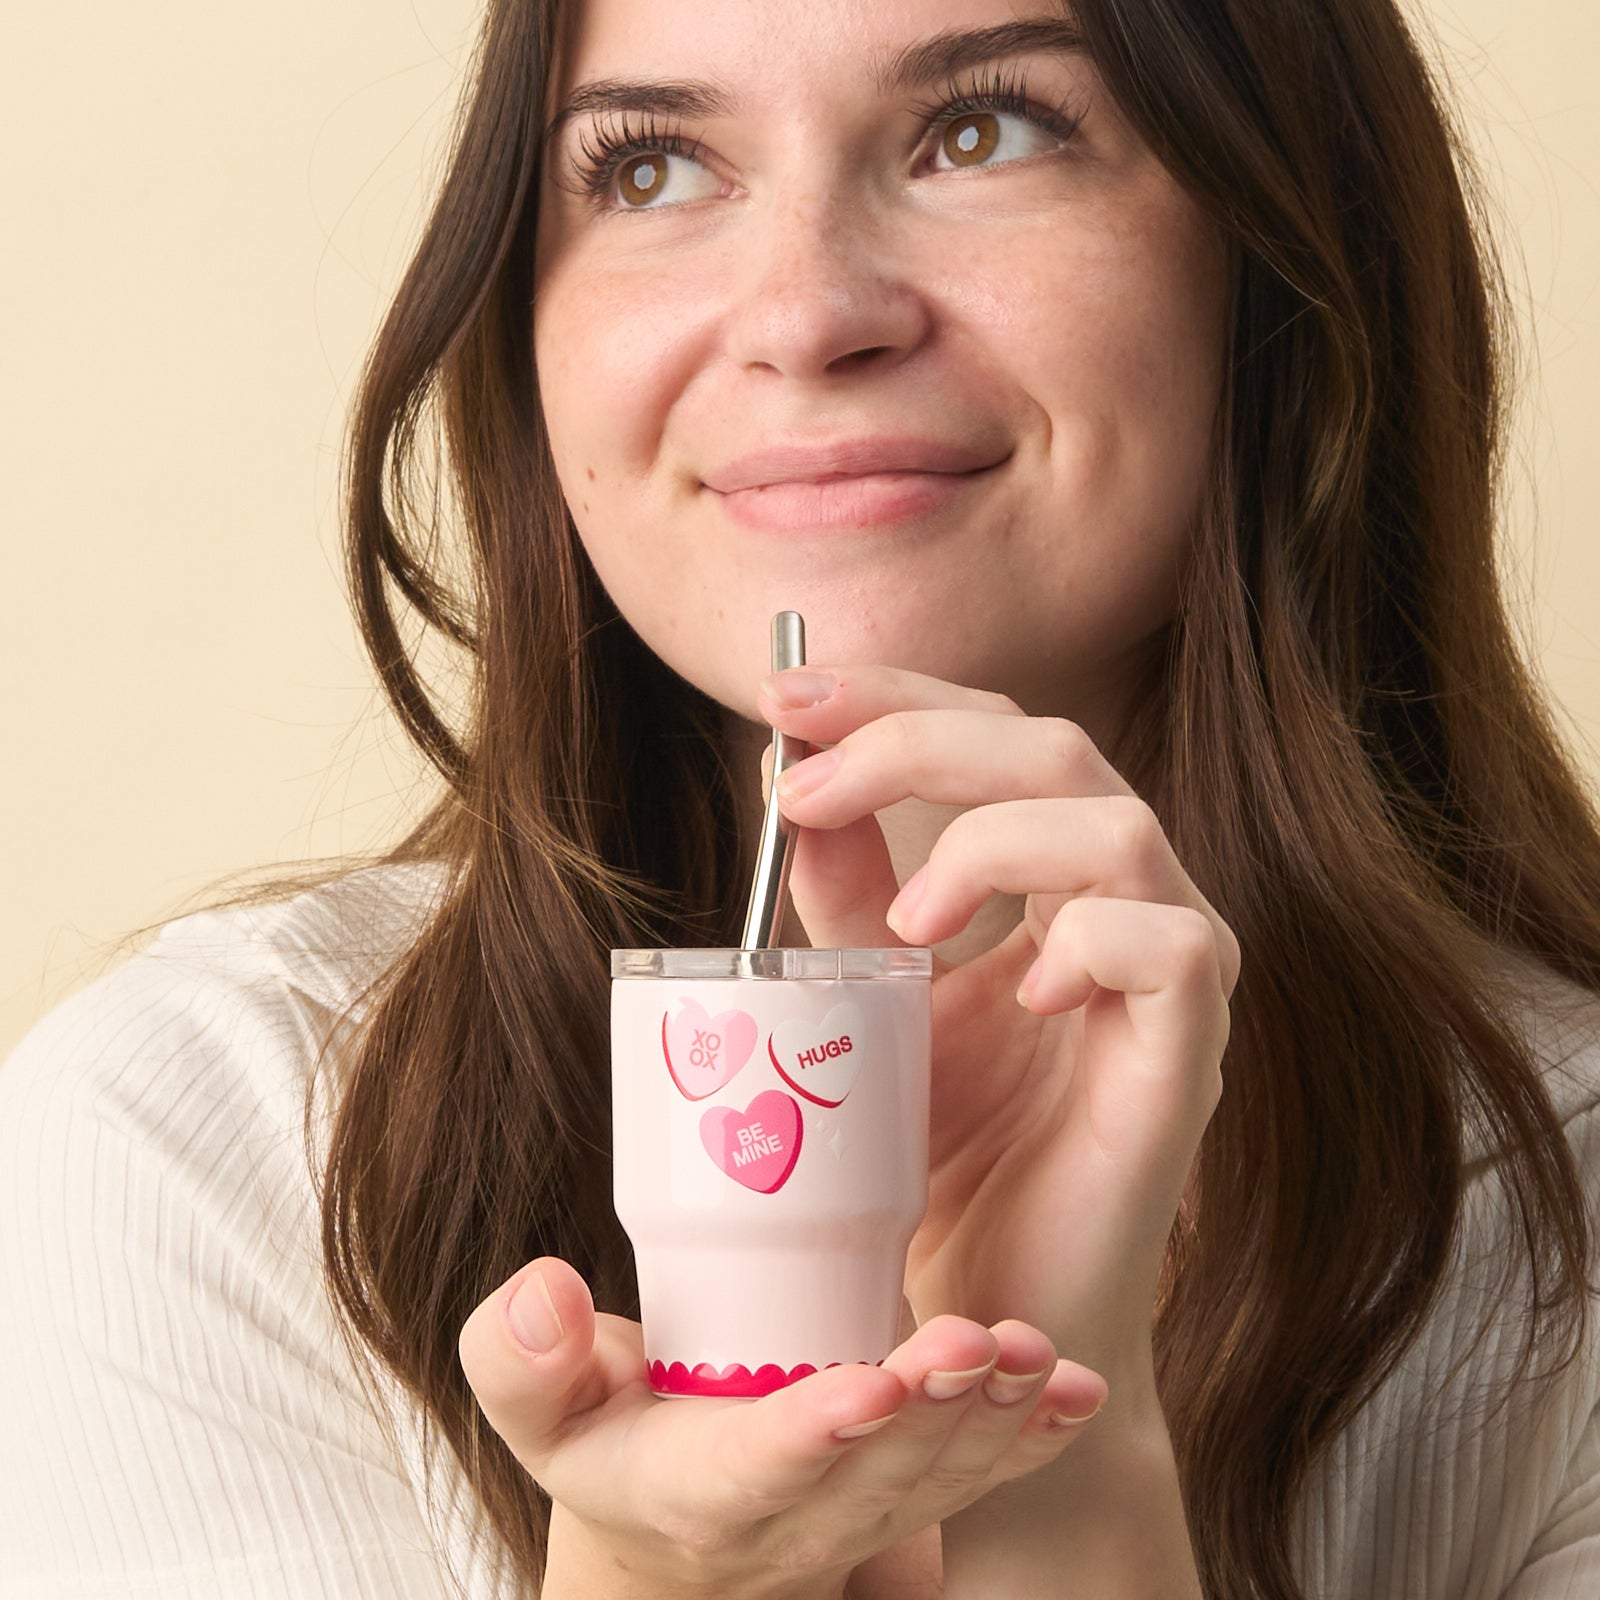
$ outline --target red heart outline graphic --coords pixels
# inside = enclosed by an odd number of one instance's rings
[[[856,1083],[863,1061],[865,1018],[860,1007],[851,1001],[837,1003],[821,1021],[794,1019],[774,1027],[768,1039],[769,1060],[781,1078],[800,1095],[815,1104],[834,1109],[846,1099]]]

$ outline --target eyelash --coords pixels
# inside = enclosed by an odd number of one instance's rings
[[[700,140],[686,140],[674,129],[661,131],[651,119],[637,132],[630,132],[625,112],[617,132],[598,127],[593,144],[584,132],[578,137],[583,159],[572,159],[580,190],[596,209],[607,211],[670,209],[666,207],[620,207],[607,198],[619,167],[632,156],[648,153],[669,154],[693,160],[702,146]],[[1001,111],[1022,117],[1066,142],[1072,138],[1083,118],[1061,106],[1043,105],[1028,97],[1025,74],[1014,68],[1006,76],[992,71],[963,90],[952,84],[943,99],[915,104],[914,111],[940,129],[962,116],[976,111]]]

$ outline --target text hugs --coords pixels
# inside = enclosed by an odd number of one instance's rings
[[[820,1022],[799,1020],[783,1023],[774,1028],[769,1040],[769,1057],[777,1072],[795,1091],[817,1105],[836,1107],[848,1096],[858,1076],[864,1053],[865,1018],[861,1008],[851,1001],[834,1006]]]

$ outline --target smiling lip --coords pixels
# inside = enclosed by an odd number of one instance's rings
[[[772,530],[840,528],[882,524],[941,509],[977,481],[986,478],[991,468],[964,472],[894,472],[835,477],[822,482],[791,481],[719,494],[720,503],[734,521],[750,529]]]
[[[758,529],[842,527],[884,523],[939,509],[1008,456],[994,448],[901,435],[839,440],[832,443],[781,445],[740,457],[704,481],[736,522]]]
[[[903,435],[883,436],[796,443],[769,447],[738,458],[704,478],[705,486],[723,495],[785,483],[821,483],[830,479],[901,473],[964,474],[997,464],[1007,453],[994,447]]]

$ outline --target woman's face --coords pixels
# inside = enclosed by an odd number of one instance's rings
[[[804,614],[813,662],[879,661],[1010,694],[1026,710],[1106,728],[1151,638],[1170,617],[1206,462],[1224,344],[1226,251],[1220,236],[1123,121],[1085,56],[1022,30],[1062,19],[997,0],[587,0],[570,10],[548,116],[600,79],[683,88],[675,105],[574,111],[549,139],[539,199],[534,335],[539,385],[557,470],[580,535],[606,589],[644,641],[680,674],[739,714],[754,719],[756,679],[768,669],[770,615],[788,607]],[[619,134],[640,141],[584,194],[578,165]],[[1016,32],[949,65],[939,41],[1011,24]]]

